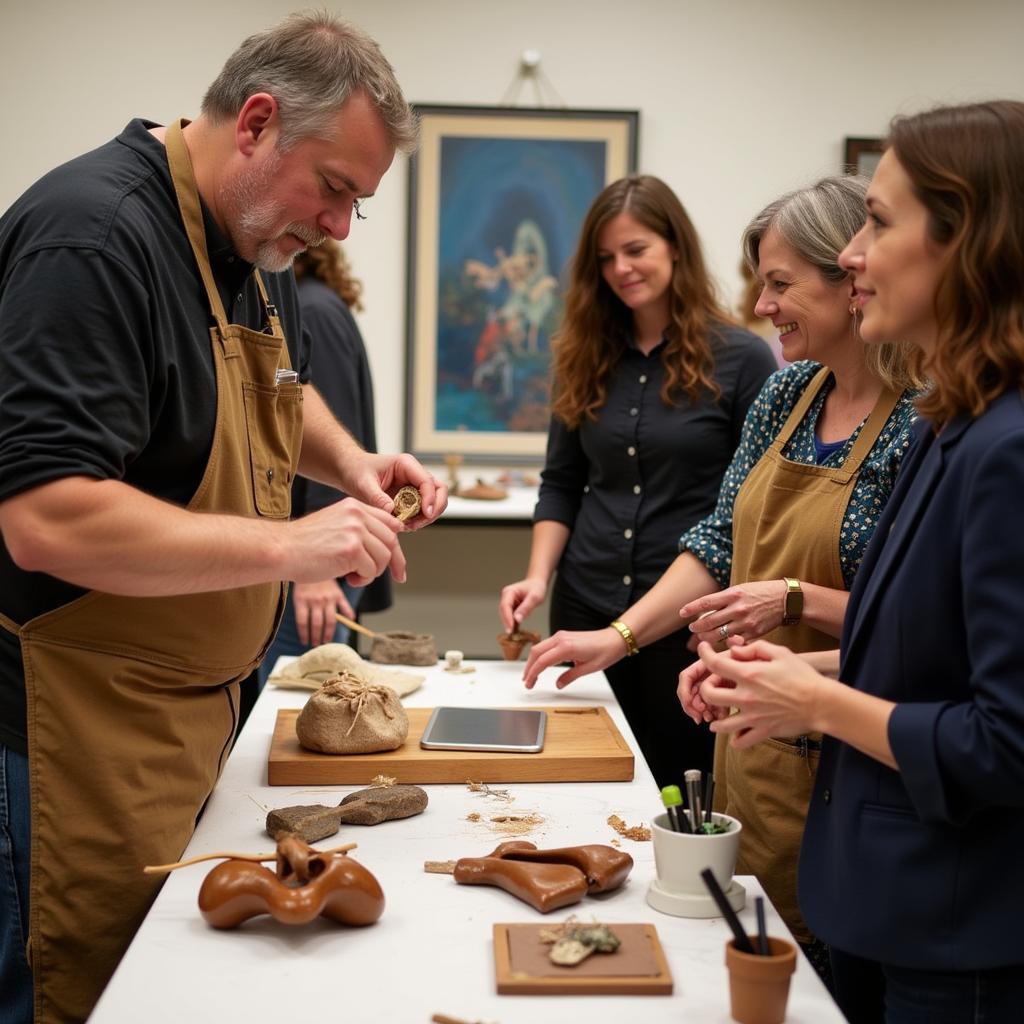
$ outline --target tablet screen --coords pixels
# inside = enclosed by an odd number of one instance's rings
[[[438,707],[433,712],[421,741],[421,747],[428,749],[477,750],[503,752],[535,753],[543,749],[546,720],[545,712],[536,710],[480,708]]]

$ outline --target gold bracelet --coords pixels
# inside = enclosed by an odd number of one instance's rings
[[[620,620],[615,620],[610,623],[611,628],[615,629],[619,633],[626,645],[627,649],[627,656],[631,657],[639,653],[640,649],[633,632],[627,624]]]

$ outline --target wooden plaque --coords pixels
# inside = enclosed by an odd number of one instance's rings
[[[396,750],[371,754],[330,755],[307,751],[299,745],[294,728],[298,709],[279,709],[269,755],[268,776],[269,785],[366,785],[378,774],[392,776],[400,783],[416,784],[482,782],[536,782],[631,781],[635,764],[632,752],[604,707],[538,707],[548,715],[544,750],[534,754],[518,754],[471,751],[422,750],[419,743],[433,708],[407,708],[410,728],[406,743]]]
[[[497,994],[540,995],[568,994],[667,995],[673,993],[673,980],[655,928],[649,924],[621,924],[610,922],[610,926],[623,943],[615,954],[594,953],[576,967],[560,967],[547,960],[549,946],[540,942],[539,933],[551,924],[494,924],[493,930]]]

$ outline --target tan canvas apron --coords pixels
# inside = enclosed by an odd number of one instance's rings
[[[36,1022],[82,1021],[90,1012],[163,880],[141,874],[144,865],[176,860],[193,832],[195,819],[219,775],[236,726],[238,681],[254,669],[269,643],[283,604],[283,585],[277,582],[226,591],[173,597],[133,598],[93,592],[24,624],[2,623],[19,635],[26,681],[31,798],[30,956],[34,977]],[[290,483],[301,441],[301,384],[275,385],[275,370],[290,366],[280,323],[256,274],[271,334],[229,325],[209,266],[200,203],[179,123],[167,129],[167,153],[183,218],[217,325],[210,330],[217,385],[216,424],[204,476],[187,509],[285,519],[290,513]]]
[[[791,577],[833,589],[846,590],[839,557],[841,525],[861,467],[897,402],[897,395],[884,389],[841,468],[831,468],[792,462],[781,453],[831,373],[824,367],[811,381],[773,443],[751,471],[737,494],[734,507],[732,584]],[[780,914],[800,941],[812,938],[800,916],[796,896],[796,871],[801,837],[820,752],[820,735],[787,739],[771,739],[740,752],[730,747],[725,737],[719,737],[715,748],[716,808],[741,820],[743,827],[737,873],[756,875]],[[801,652],[837,648],[839,640],[801,623],[775,629],[763,638]]]

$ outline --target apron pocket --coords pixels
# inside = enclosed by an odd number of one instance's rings
[[[243,393],[255,507],[260,515],[271,518],[287,519],[291,511],[291,485],[301,445],[303,396],[301,384],[293,383],[272,386],[243,381]]]

